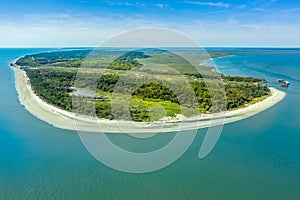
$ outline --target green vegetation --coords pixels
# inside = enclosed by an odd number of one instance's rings
[[[26,72],[34,89],[35,93],[39,96],[44,100],[54,105],[64,109],[69,110],[72,108],[72,98],[70,95],[76,74],[76,71],[68,71],[48,69],[39,69],[23,68]]]
[[[264,84],[266,80],[257,78],[220,75],[207,67],[200,67],[201,74],[189,63],[175,54],[160,50],[149,49],[129,52],[99,50],[90,54],[91,50],[77,50],[38,54],[25,56],[16,62],[27,74],[35,93],[47,102],[66,110],[88,115],[95,113],[99,118],[127,120],[131,118],[135,121],[149,121],[158,120],[165,116],[175,116],[180,113],[190,117],[198,112],[209,113],[223,110],[222,101],[226,102],[226,109],[236,109],[263,99],[271,93]],[[83,95],[89,90],[94,91],[96,95]],[[77,98],[76,104],[72,102],[72,98]],[[196,107],[193,95],[198,102]],[[80,67],[80,75],[77,74]]]
[[[135,59],[142,58],[147,58],[151,56],[146,55],[142,52],[134,51],[130,51],[132,52],[127,52],[123,55],[114,60],[111,64],[109,68],[109,69],[118,70],[130,70],[139,67],[140,63]]]
[[[43,53],[32,55],[28,55],[20,59],[15,63],[20,66],[39,67],[48,65],[56,67],[55,66],[72,67],[80,67],[82,63],[82,61],[90,52],[90,50],[76,50],[72,51],[61,51],[57,52]]]

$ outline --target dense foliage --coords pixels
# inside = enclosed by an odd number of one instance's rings
[[[147,58],[151,56],[146,55],[142,52],[136,51],[129,51],[131,52],[127,52],[121,56],[116,59],[110,64],[109,69],[118,70],[131,70],[131,69],[139,67],[141,64],[135,59],[143,58]]]
[[[54,66],[73,67],[79,67],[82,63],[82,59],[84,59],[90,52],[90,50],[74,50],[72,51],[63,51],[55,52],[43,53],[31,55],[27,55],[19,59],[16,63],[17,65],[21,66],[25,66],[36,67],[48,65]]]
[[[36,94],[46,101],[61,108],[69,110],[72,108],[72,99],[70,93],[72,92],[72,88],[75,80],[76,72],[52,70],[42,69],[36,69],[24,68],[30,80],[32,86]]]
[[[27,74],[35,93],[44,100],[54,105],[64,109],[84,114],[92,114],[94,111],[99,118],[114,119],[128,119],[128,116],[121,109],[112,111],[112,104],[113,92],[119,94],[114,101],[116,107],[121,107],[126,105],[130,113],[130,117],[135,121],[149,121],[163,117],[154,107],[161,104],[166,111],[168,116],[173,116],[180,113],[182,105],[191,110],[195,109],[189,93],[194,93],[198,102],[199,112],[213,112],[219,110],[212,108],[214,104],[218,105],[222,100],[226,101],[226,109],[234,109],[246,105],[264,97],[270,93],[269,89],[262,84],[267,81],[258,78],[221,75],[223,82],[222,84],[210,83],[205,82],[221,76],[219,74],[211,73],[204,74],[205,80],[202,75],[190,70],[189,72],[184,68],[178,65],[176,69],[181,69],[188,84],[184,84],[180,81],[180,77],[172,72],[164,71],[159,71],[151,68],[138,70],[142,65],[139,60],[148,60],[151,56],[138,51],[126,53],[111,62],[107,62],[107,69],[104,73],[98,74],[91,71],[86,76],[94,75],[94,79],[88,79],[91,83],[86,83],[85,76],[80,77],[77,76],[78,67],[81,65],[82,61],[89,51],[78,50],[80,51],[68,51],[30,55],[20,59],[17,62]],[[72,98],[77,90],[95,84],[95,89],[98,95],[92,98],[86,98],[83,96],[78,96],[80,104],[76,105],[72,104]],[[124,104],[125,98],[129,93],[131,97],[129,104]],[[129,70],[134,72],[125,76],[122,75]],[[159,74],[162,78],[162,80],[155,79]],[[217,101],[212,103],[212,94]],[[223,93],[218,89],[223,88]],[[83,79],[83,83],[77,80]],[[121,85],[122,90],[117,88]],[[170,81],[167,79],[173,77]],[[76,85],[75,80],[79,83]],[[73,88],[75,84],[77,88]]]

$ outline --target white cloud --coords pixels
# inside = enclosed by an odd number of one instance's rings
[[[231,5],[226,3],[220,2],[203,2],[189,1],[185,1],[185,3],[189,4],[200,5],[205,6],[216,7],[229,8],[230,6]]]
[[[166,4],[151,4],[154,6],[162,9],[170,5]]]
[[[146,5],[146,4],[135,2],[136,3],[126,2],[120,2],[106,1],[107,4],[111,6],[122,6],[137,7],[145,7]]]
[[[228,18],[212,17],[200,18],[202,17],[196,17],[187,21],[170,20],[162,18],[150,18],[149,16],[141,14],[130,15],[113,13],[102,14],[98,16],[87,13],[74,14],[52,13],[53,14],[28,15],[20,17],[22,19],[6,20],[0,20],[0,47],[17,46],[45,46],[94,46],[111,37],[121,32],[142,27],[159,27],[175,29],[189,35],[200,43],[206,46],[267,46],[277,45],[278,46],[300,46],[300,22],[286,23],[286,21],[270,21],[266,20],[256,21],[245,21],[237,16]],[[215,14],[219,12],[228,12],[228,10],[221,9],[211,13]],[[203,16],[209,16],[206,12]],[[293,10],[294,14],[297,11]],[[292,13],[289,10],[288,14]],[[281,15],[284,13],[277,13]]]
[[[150,4],[136,2],[134,3],[128,2],[118,2],[106,1],[107,4],[111,6],[121,6],[136,7],[156,7],[162,9],[170,5],[167,4],[160,3]]]

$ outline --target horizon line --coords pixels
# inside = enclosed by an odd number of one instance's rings
[[[80,48],[121,48],[144,48],[142,47],[108,47],[90,46],[7,46],[1,47],[0,45],[0,49],[26,49],[24,48],[30,49],[34,49],[32,48],[38,49],[36,48],[45,49],[50,48],[57,49],[61,49]],[[163,48],[283,48],[300,49],[300,46],[211,46],[187,47],[177,46],[173,46],[171,47],[160,47]],[[154,46],[153,48],[155,48]]]

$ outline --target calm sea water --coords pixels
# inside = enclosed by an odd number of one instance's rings
[[[279,104],[260,114],[245,120],[226,125],[219,141],[211,153],[203,160],[198,160],[198,152],[206,130],[199,130],[196,139],[188,150],[180,159],[170,166],[159,171],[146,174],[128,174],[116,171],[105,166],[93,158],[83,146],[76,132],[57,129],[41,121],[30,114],[19,104],[14,84],[14,74],[8,63],[25,54],[47,51],[52,49],[0,49],[0,160],[0,199],[127,199],[274,199],[300,199],[300,105],[300,55],[280,55],[276,54],[264,55],[241,55],[215,59],[220,71],[227,74],[253,76],[266,78],[272,86],[280,88],[275,79],[282,78],[291,81],[291,87],[283,90],[287,93],[287,97]],[[148,142],[122,135],[110,135],[111,139],[122,144],[125,148],[142,152],[155,149],[167,143],[174,133],[170,133],[157,136],[154,143]]]

